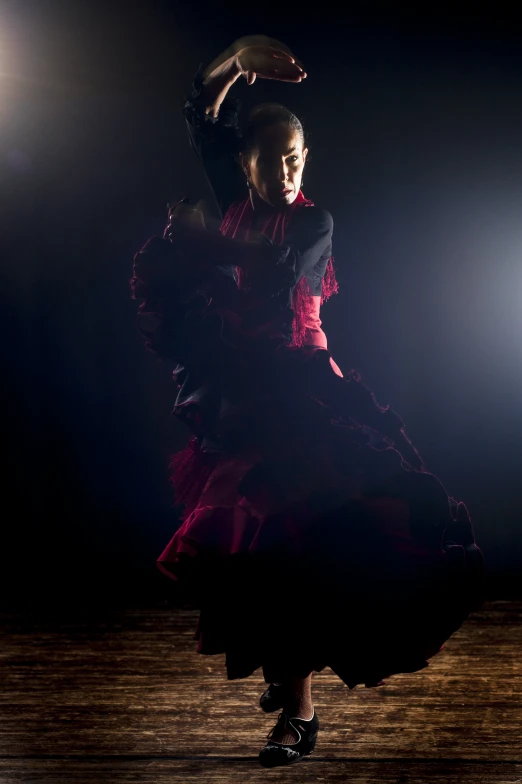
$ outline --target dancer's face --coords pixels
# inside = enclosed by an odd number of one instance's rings
[[[248,155],[243,155],[241,159],[244,171],[251,183],[254,194],[273,207],[280,208],[293,203],[301,187],[302,176],[308,150],[304,146],[299,132],[293,130],[285,124],[278,123],[265,128],[260,132],[255,145]]]

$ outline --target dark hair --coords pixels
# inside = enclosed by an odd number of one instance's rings
[[[282,104],[276,103],[263,103],[253,108],[249,114],[247,122],[242,131],[242,140],[241,149],[243,153],[249,153],[255,145],[259,132],[265,128],[275,124],[286,124],[293,131],[298,133],[304,146],[305,142],[305,136],[302,124],[298,117]]]

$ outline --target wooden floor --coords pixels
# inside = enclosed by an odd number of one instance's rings
[[[314,697],[321,728],[315,755],[289,768],[265,771],[256,758],[275,717],[263,714],[256,703],[264,687],[260,674],[244,681],[226,682],[223,658],[196,655],[192,635],[196,614],[172,609],[130,610],[124,613],[64,620],[2,615],[0,743],[0,784],[43,782],[50,784],[116,783],[233,782],[255,784],[268,781],[378,783],[387,784],[514,784],[522,781],[522,602],[493,602],[474,614],[424,672],[391,677],[384,688],[348,690],[329,670],[314,676]]]

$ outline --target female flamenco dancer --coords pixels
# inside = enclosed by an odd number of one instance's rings
[[[258,758],[265,768],[295,763],[313,751],[319,726],[311,695],[312,674],[329,667],[349,686],[379,687],[389,675],[422,670],[482,600],[483,562],[465,505],[449,497],[439,480],[428,472],[393,409],[380,407],[354,370],[344,376],[329,354],[320,318],[320,304],[338,290],[332,263],[332,217],[303,196],[301,187],[307,152],[302,125],[295,115],[277,103],[255,107],[243,128],[238,124],[239,103],[227,94],[241,76],[252,86],[257,77],[299,83],[307,76],[286,48],[269,39],[240,40],[203,73],[200,68],[184,110],[192,147],[203,164],[224,218],[217,232],[207,228],[201,212],[184,201],[171,208],[164,237],[153,237],[135,257],[132,293],[140,302],[138,323],[148,348],[173,365],[178,391],[173,413],[189,425],[192,435],[187,448],[173,458],[173,486],[182,509],[181,524],[157,562],[161,570],[175,581],[180,604],[200,610],[196,634],[199,654],[226,654],[227,679],[247,678],[261,667],[267,687],[259,702],[264,712],[281,711]]]

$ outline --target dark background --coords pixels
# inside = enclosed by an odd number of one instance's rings
[[[341,368],[356,367],[382,404],[391,403],[406,421],[409,435],[450,494],[467,502],[490,571],[489,595],[494,599],[521,594],[522,340],[522,35],[513,18],[499,12],[471,16],[350,6],[341,13],[333,4],[257,6],[164,2],[41,2],[0,2],[0,165],[3,436],[4,475],[1,563],[1,604],[49,607],[96,603],[145,604],[168,596],[170,583],[156,571],[155,560],[177,526],[167,475],[168,455],[182,445],[188,434],[169,417],[174,395],[169,368],[146,352],[135,326],[136,305],[128,295],[132,256],[150,236],[163,230],[168,199],[207,195],[205,180],[189,150],[180,110],[194,71],[242,35],[264,33],[286,42],[302,60],[310,76],[300,86],[261,82],[236,89],[247,105],[270,99],[283,101],[305,120],[312,156],[306,170],[304,193],[332,212],[335,223],[334,248],[342,293],[322,311],[332,351]]]

